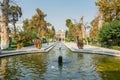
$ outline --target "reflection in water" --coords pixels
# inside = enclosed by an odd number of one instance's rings
[[[42,74],[46,72],[47,68],[46,69],[47,63],[45,60],[46,58],[45,59],[46,54],[38,54],[36,55],[21,55],[19,58],[18,56],[10,57],[9,60],[7,67],[7,69],[4,77],[5,79],[14,80],[21,80],[19,79],[26,80],[31,80],[36,79],[38,80],[40,78],[42,79],[43,78]]]
[[[1,61],[0,76],[1,76],[6,80],[119,80],[120,64],[120,59],[115,57],[99,55],[82,53],[73,53],[62,44],[60,42],[57,46],[48,53],[39,53],[24,55],[14,56],[6,58],[2,58]],[[58,64],[58,57],[61,56],[62,56],[62,65]]]
[[[0,67],[0,80],[4,80],[4,74],[6,73],[7,65],[8,62],[6,58],[2,59],[0,59],[1,62]]]
[[[59,80],[64,80],[62,78],[62,74],[63,64],[58,64],[58,68],[59,74]]]
[[[108,56],[110,57],[106,56],[99,57],[101,56],[99,56],[94,57],[97,58],[96,61],[97,64],[96,65],[97,70],[102,78],[105,80],[120,80],[120,57],[114,57]]]

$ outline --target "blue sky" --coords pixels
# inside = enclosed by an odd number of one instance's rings
[[[18,0],[17,3],[19,5],[22,7],[23,15],[21,19],[19,20],[21,21],[25,19],[25,18],[29,18],[30,20],[31,16],[32,16],[36,13],[35,9],[38,8],[40,8],[46,15],[47,13],[47,17],[44,19],[47,21],[51,23],[52,23],[52,24],[55,28],[56,30],[67,29],[66,25],[65,24],[65,20],[69,18],[73,20],[75,19],[75,20],[79,21],[80,17],[83,16],[84,16],[84,20],[86,24],[86,22],[90,23],[97,15],[97,7],[95,5],[95,1],[97,0]]]

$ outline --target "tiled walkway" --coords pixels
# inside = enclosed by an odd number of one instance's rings
[[[64,45],[69,48],[72,52],[83,53],[99,54],[108,55],[116,56],[120,56],[120,51],[111,49],[104,48],[98,47],[87,45],[85,45],[83,49],[78,49],[77,44],[75,43],[69,42],[71,43],[63,42]],[[50,49],[51,49],[58,43],[49,43],[49,45],[47,44],[42,44],[42,48],[40,49],[38,49],[33,45],[34,46],[24,47],[18,50],[6,51],[2,51],[2,54],[1,52],[0,57],[3,57],[15,55],[23,54],[38,53],[39,52],[44,53],[50,51]]]
[[[120,51],[118,50],[109,49],[105,48],[98,47],[87,45],[84,46],[83,49],[78,49],[77,44],[75,43],[69,42],[71,43],[63,42],[64,43],[66,47],[68,47],[71,51],[81,53],[79,52],[89,53],[100,54],[109,55],[116,56],[120,56]]]
[[[0,57],[4,57],[9,56],[21,54],[25,54],[29,53],[27,54],[32,53],[37,53],[39,52],[43,53],[47,52],[51,49],[57,44],[55,43],[51,43],[47,44],[42,44],[42,48],[41,49],[37,49],[35,46],[35,45],[27,47],[24,47],[18,50],[14,50],[6,51],[8,50],[5,51],[1,51]]]

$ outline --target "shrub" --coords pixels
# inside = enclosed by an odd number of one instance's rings
[[[107,45],[112,45],[110,46],[115,45],[119,46],[120,44],[120,21],[116,20],[113,21],[104,25],[103,26],[100,30],[99,33],[99,39],[103,44],[103,42]]]

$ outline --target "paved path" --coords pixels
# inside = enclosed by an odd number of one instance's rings
[[[67,47],[73,52],[77,52],[78,53],[82,52],[86,53],[90,53],[93,54],[91,53],[98,54],[110,55],[115,56],[120,56],[120,51],[116,50],[109,49],[98,47],[87,45],[85,45],[83,49],[78,49],[77,45],[75,44],[77,43],[71,43],[73,42],[67,43],[68,42],[63,42],[63,44]],[[51,49],[58,43],[49,43],[49,45],[47,44],[42,44],[42,48],[40,49],[38,49],[33,45],[34,46],[24,47],[18,50],[4,51],[2,51],[2,54],[1,52],[0,57],[4,57],[9,56],[22,54],[37,53],[39,52],[44,53],[50,51],[50,49]]]
[[[38,53],[39,52],[44,53],[49,51],[57,44],[55,43],[48,43],[50,44],[44,43],[46,44],[42,44],[42,48],[40,49],[38,49],[34,46],[36,45],[20,48],[22,49],[16,50],[12,50],[6,51],[8,50],[2,51],[1,52],[0,57],[4,57],[9,56],[21,54],[34,53]]]
[[[77,44],[72,42],[68,43],[69,42],[63,42],[65,46],[69,48],[71,51],[76,52],[80,52],[89,53],[100,54],[109,55],[116,56],[120,56],[120,51],[118,50],[109,49],[105,48],[98,47],[87,45],[84,46],[83,49],[78,49]]]

